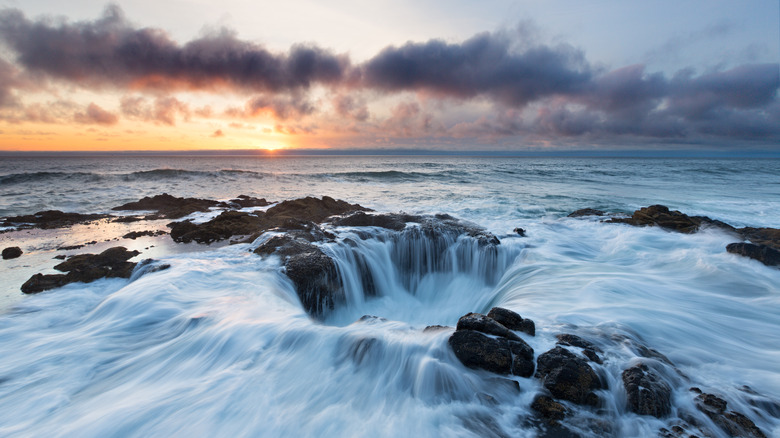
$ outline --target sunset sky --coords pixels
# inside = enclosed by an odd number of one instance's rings
[[[694,149],[728,151],[780,151],[780,12],[777,0],[715,1],[502,1],[366,1],[129,0],[116,3],[88,0],[0,0],[0,150],[138,150],[323,148],[346,149],[435,149],[459,151],[598,150],[622,149],[649,150]]]

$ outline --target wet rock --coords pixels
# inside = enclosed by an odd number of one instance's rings
[[[136,231],[130,232],[122,236],[123,238],[128,239],[134,240],[140,237],[148,236],[152,237],[157,236],[168,234],[165,230],[155,230],[157,231],[150,230],[146,230],[144,231]]]
[[[533,350],[523,341],[514,341],[504,338],[493,338],[474,330],[460,329],[455,331],[448,341],[456,356],[464,365],[470,368],[485,370],[500,374],[511,374],[523,377],[530,377],[533,373],[534,366],[533,361]]]
[[[193,241],[204,244],[209,244],[213,242],[226,239],[236,235],[250,235],[262,228],[263,219],[256,215],[244,212],[234,211],[225,211],[210,221],[197,225],[189,221],[174,222],[168,225],[171,229],[170,235],[174,241],[182,243],[188,243]]]
[[[641,415],[650,415],[658,418],[662,418],[670,414],[671,410],[671,389],[668,384],[663,381],[651,370],[644,363],[625,370],[622,374],[622,378],[628,397],[628,407],[631,411]]]
[[[531,336],[535,336],[535,325],[532,320],[523,318],[517,313],[507,309],[498,307],[494,307],[488,312],[487,317],[491,318],[507,328],[511,330],[520,331],[525,333]]]
[[[748,243],[732,243],[726,246],[727,252],[751,258],[756,260],[768,266],[780,266],[780,251],[766,245],[759,245]]]
[[[429,325],[431,326],[427,326],[423,329],[423,333],[428,333],[444,331],[448,330],[452,330],[452,327],[439,325]]]
[[[533,401],[530,408],[537,412],[539,418],[550,424],[558,424],[558,422],[566,417],[567,413],[567,409],[560,403],[548,396],[544,395],[538,395]]]
[[[55,266],[54,269],[68,273],[46,275],[38,274],[34,275],[26,282],[21,287],[22,292],[29,294],[51,289],[75,282],[91,282],[101,278],[129,278],[137,263],[126,261],[139,254],[139,251],[129,251],[123,247],[112,247],[99,254],[83,254],[72,256],[65,261]]]
[[[364,227],[378,227],[398,231],[403,230],[408,222],[420,222],[423,217],[404,214],[369,214],[364,211],[358,211],[347,216],[336,218],[331,223],[337,226]]]
[[[696,407],[702,412],[706,414],[713,422],[731,437],[743,437],[766,438],[766,435],[747,417],[743,414],[733,411],[726,411],[727,407],[727,402],[723,399],[712,394],[702,393],[695,398]]]
[[[577,347],[598,352],[603,352],[599,348],[590,342],[585,340],[577,335],[569,334],[556,334],[557,344]]]
[[[281,224],[285,218],[289,218],[299,221],[305,221],[317,223],[321,223],[326,219],[335,215],[343,215],[357,211],[372,211],[357,204],[351,204],[342,200],[336,200],[328,196],[324,196],[320,199],[309,197],[292,200],[284,201],[275,206],[268,209],[265,216],[268,221],[275,223]]]
[[[114,211],[143,211],[148,210],[157,212],[157,218],[164,218],[175,219],[183,217],[196,212],[205,212],[220,205],[218,201],[194,198],[180,198],[164,193],[151,197],[145,197],[138,201],[127,203],[113,208]]]
[[[239,195],[237,198],[229,200],[228,203],[232,207],[242,208],[257,207],[264,207],[272,204],[272,202],[268,202],[265,198],[258,198],[252,197],[245,195]]]
[[[756,245],[763,245],[780,251],[780,229],[772,228],[758,228],[746,227],[737,230],[739,234],[743,236],[747,240]]]
[[[521,237],[526,237],[526,232],[523,228],[517,227],[518,228],[514,228],[513,231],[515,233]]]
[[[493,319],[484,315],[477,313],[470,313],[461,317],[458,321],[457,326],[457,330],[473,330],[488,334],[499,336],[512,340],[521,341],[521,338],[506,327]]]
[[[700,223],[692,219],[687,215],[675,210],[671,211],[668,207],[661,205],[652,205],[635,211],[631,218],[618,218],[612,219],[607,222],[618,223],[624,223],[636,226],[656,226],[675,231],[685,233],[693,233],[698,231]]]
[[[259,255],[265,255],[276,254],[283,258],[285,273],[295,286],[296,292],[305,310],[311,315],[317,317],[334,308],[337,303],[341,303],[345,301],[343,286],[334,261],[315,245],[305,240],[287,235],[273,236],[257,248],[254,252]]]
[[[568,217],[575,218],[579,217],[594,216],[604,216],[606,213],[600,210],[589,208],[585,208],[583,209],[577,210],[569,214]]]
[[[73,225],[86,223],[110,217],[111,215],[93,214],[68,213],[57,210],[39,211],[32,215],[25,215],[5,218],[1,226],[15,226],[21,228],[30,228],[51,229],[68,227]]]
[[[23,253],[23,252],[20,247],[7,247],[2,250],[2,259],[6,260],[9,259],[14,259],[20,257]]]
[[[544,387],[548,389],[555,398],[570,401],[578,404],[594,406],[598,404],[598,396],[592,391],[603,388],[601,381],[585,360],[561,347],[556,347],[538,357],[536,377],[541,379]]]

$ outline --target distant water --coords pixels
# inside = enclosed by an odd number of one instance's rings
[[[607,360],[598,371],[611,387],[599,394],[604,402],[598,418],[608,421],[599,436],[656,436],[659,427],[671,428],[672,422],[628,413],[619,373],[638,361],[638,344],[656,349],[673,362],[674,412],[709,421],[691,406],[691,386],[728,397],[729,407],[749,414],[769,436],[780,436],[780,419],[755,404],[780,402],[780,271],[724,252],[734,237],[713,229],[690,235],[564,217],[573,210],[588,207],[628,213],[642,206],[660,203],[692,215],[704,215],[738,226],[780,226],[780,160],[407,157],[195,157],[3,158],[0,162],[0,217],[49,209],[83,212],[108,212],[114,205],[165,192],[178,196],[226,199],[243,194],[275,200],[327,195],[382,211],[449,214],[482,225],[501,238],[500,254],[488,260],[466,241],[452,242],[451,264],[432,272],[419,263],[400,265],[394,255],[398,243],[377,230],[373,238],[359,239],[342,229],[336,242],[324,245],[347,282],[348,304],[319,323],[308,319],[275,257],[264,259],[248,252],[249,244],[159,255],[173,268],[127,280],[101,280],[20,299],[0,320],[0,436],[388,436],[535,436],[526,420],[539,382],[520,378],[520,395],[461,365],[447,346],[448,332],[422,333],[425,325],[455,325],[460,315],[500,305],[536,321],[538,336],[527,339],[538,355],[555,345],[555,333],[574,333],[600,344]],[[357,269],[370,270],[379,291],[377,298],[363,295]],[[570,428],[595,437],[586,412]],[[512,235],[517,226],[527,229],[528,238]],[[365,314],[386,318],[358,320]]]

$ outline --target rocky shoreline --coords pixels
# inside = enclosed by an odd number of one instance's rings
[[[207,244],[232,239],[231,243],[251,243],[266,234],[266,238],[252,252],[261,257],[275,256],[280,258],[283,271],[292,283],[304,309],[313,319],[320,319],[345,302],[344,286],[335,262],[320,246],[337,239],[333,230],[344,226],[358,231],[367,227],[383,229],[390,240],[402,236],[426,239],[443,251],[452,238],[468,238],[484,251],[494,251],[502,243],[498,237],[477,226],[446,215],[412,215],[401,213],[375,213],[364,207],[328,197],[316,198],[310,197],[273,203],[262,199],[240,196],[227,202],[175,197],[165,194],[117,206],[115,211],[152,211],[143,216],[86,215],[53,211],[6,218],[1,223],[6,227],[54,229],[101,220],[124,222],[183,218],[195,212],[206,212],[216,208],[225,209],[217,216],[200,224],[187,219],[167,223],[174,242]],[[610,353],[591,341],[570,333],[557,333],[555,347],[538,355],[525,339],[536,335],[536,323],[508,309],[493,307],[487,314],[469,313],[459,319],[456,328],[429,326],[425,331],[452,331],[447,342],[455,358],[474,372],[537,380],[542,391],[534,397],[530,407],[535,416],[529,420],[540,432],[540,436],[580,436],[565,426],[571,419],[582,422],[582,415],[598,415],[603,403],[599,393],[610,389],[604,366],[612,360]],[[758,413],[729,410],[729,402],[722,396],[700,391],[662,354],[634,340],[600,340],[617,348],[628,343],[639,358],[621,372],[619,381],[625,394],[625,411],[667,420],[671,427],[658,429],[658,436],[670,437],[727,435],[762,438],[766,436],[749,417]],[[703,216],[690,216],[660,205],[652,205],[635,211],[629,218],[593,209],[576,210],[569,217],[601,217],[602,223],[638,226],[657,226],[670,231],[691,234],[710,226],[733,234],[738,241],[728,245],[725,251],[757,260],[768,266],[780,266],[780,230],[772,228],[740,228]],[[117,245],[100,253],[74,255],[53,267],[63,274],[35,274],[20,289],[26,294],[42,292],[75,282],[89,282],[102,278],[129,278],[138,264],[128,260],[140,254]],[[682,384],[690,387],[685,403],[710,419],[710,424],[699,421],[691,412],[673,406],[673,394]],[[124,234],[125,239],[164,235],[164,230],[146,230]],[[367,298],[376,294],[371,277],[365,274],[360,281]],[[609,434],[609,425],[597,421],[588,423],[590,432]],[[3,249],[3,258],[11,259],[23,255],[19,247]],[[754,399],[761,400],[780,412],[780,403],[755,394]],[[263,211],[238,211],[250,207],[269,207]],[[168,267],[160,264],[156,270]]]

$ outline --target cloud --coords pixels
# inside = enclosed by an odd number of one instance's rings
[[[332,100],[332,104],[337,114],[342,117],[352,119],[359,121],[365,121],[369,118],[370,114],[365,100],[356,98],[349,95],[336,95]]]
[[[190,110],[189,105],[173,97],[168,96],[156,98],[153,102],[142,96],[125,96],[120,101],[120,110],[122,114],[131,119],[145,121],[170,126],[175,126],[177,117],[182,117],[185,121],[189,119],[192,113]]]
[[[225,135],[221,129],[218,129],[212,133],[210,137],[214,138],[218,138],[226,136]]]
[[[90,103],[85,112],[78,112],[74,115],[74,119],[77,123],[88,124],[109,125],[113,125],[117,123],[119,119],[118,119],[117,115],[105,110],[94,103]]]
[[[349,68],[349,59],[344,55],[337,55],[316,46],[303,44],[295,45],[286,53],[274,53],[259,45],[237,39],[234,33],[224,30],[178,45],[162,29],[136,28],[128,22],[118,5],[109,5],[99,20],[70,23],[64,20],[40,19],[31,21],[20,10],[8,9],[0,12],[0,36],[16,55],[17,62],[30,72],[41,73],[61,80],[92,86],[111,86],[126,88],[166,90],[231,88],[274,92],[306,89],[317,84],[332,84],[340,82]]]

